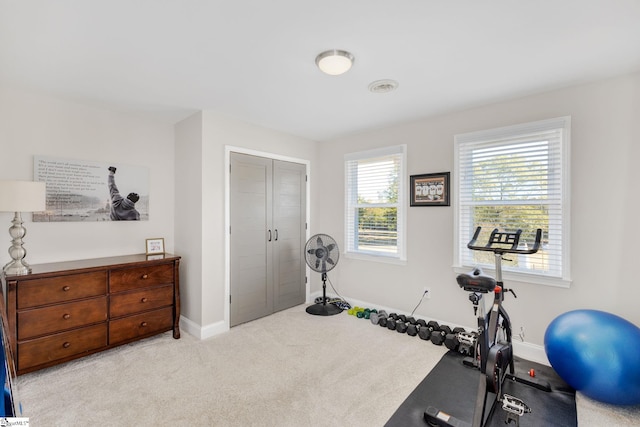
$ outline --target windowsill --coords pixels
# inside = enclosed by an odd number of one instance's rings
[[[571,287],[572,280],[568,279],[564,279],[539,275],[527,274],[507,271],[503,269],[502,275],[503,277],[503,281],[508,282],[515,282],[519,283],[540,285],[563,288],[567,289]],[[452,266],[455,273],[468,273],[476,267],[466,266]],[[482,266],[482,271],[491,276],[495,277],[495,268]]]
[[[367,254],[350,252],[345,252],[344,257],[346,258],[374,262],[390,264],[401,265],[406,265],[406,259],[394,258],[386,256],[379,256],[371,254]]]

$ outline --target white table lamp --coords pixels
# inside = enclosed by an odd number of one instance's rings
[[[3,268],[4,274],[19,275],[29,274],[32,271],[30,267],[24,260],[27,251],[23,247],[23,243],[22,239],[26,234],[26,230],[23,226],[23,222],[21,218],[21,212],[33,212],[44,211],[46,208],[46,184],[43,182],[21,181],[0,181],[0,212],[13,212],[15,213],[12,225],[9,229],[9,233],[12,238],[12,244],[8,251],[13,261],[6,264]]]

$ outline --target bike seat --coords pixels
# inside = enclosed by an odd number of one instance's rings
[[[473,292],[488,293],[494,291],[496,284],[496,282],[494,278],[484,274],[480,268],[476,268],[469,273],[463,273],[457,276],[457,282],[461,288],[462,288],[466,291]]]

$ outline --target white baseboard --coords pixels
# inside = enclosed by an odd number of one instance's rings
[[[530,361],[539,363],[547,366],[551,366],[543,346],[525,342],[521,342],[516,340],[513,342],[513,346],[514,354],[517,356]]]
[[[220,334],[229,331],[229,326],[223,321],[221,321],[202,327],[189,319],[181,315],[180,320],[180,328],[191,335],[199,339],[206,339]]]
[[[524,359],[549,366],[551,365],[548,360],[543,346],[515,340],[513,342],[513,350],[515,355]],[[347,300],[352,306],[367,307],[374,307],[380,310],[384,310],[389,313],[394,312],[400,314],[410,315],[410,313],[390,307],[380,305],[352,298],[347,298]],[[475,326],[452,324],[452,323],[442,319],[436,319],[430,318],[424,320],[432,320],[436,321],[440,324],[448,324],[452,329],[455,327],[462,327],[469,331],[477,329]],[[322,297],[322,292],[317,292],[310,295],[312,301],[317,297]],[[327,293],[327,297],[332,298],[337,298],[338,296],[334,294]]]

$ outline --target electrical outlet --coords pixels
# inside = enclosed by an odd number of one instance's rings
[[[423,292],[424,298],[429,299],[431,299],[431,292],[430,288],[426,287],[424,287],[424,291]]]

